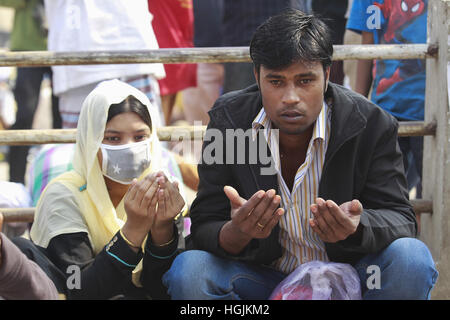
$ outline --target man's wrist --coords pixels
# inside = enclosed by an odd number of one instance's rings
[[[251,236],[242,232],[234,226],[231,220],[224,224],[220,231],[219,236],[219,245],[226,251],[232,254],[236,255],[240,253],[248,244],[252,240]]]
[[[359,223],[354,233],[348,236],[346,240],[351,244],[354,245],[358,246],[361,245],[363,236],[363,227],[361,223]]]

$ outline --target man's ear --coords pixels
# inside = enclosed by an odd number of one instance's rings
[[[258,86],[258,87],[260,91],[259,76],[259,72],[254,65],[253,70],[253,71],[256,83]]]
[[[328,66],[325,71],[324,77],[325,76],[324,92],[326,92],[328,87],[329,80],[331,68],[331,66]]]

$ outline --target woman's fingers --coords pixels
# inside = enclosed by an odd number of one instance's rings
[[[137,182],[137,179],[133,179],[132,182],[125,195],[125,201],[133,201],[136,195],[137,189],[136,190],[135,186]]]
[[[166,203],[165,190],[163,189],[159,189],[157,193],[157,201],[158,205],[157,214],[159,216],[164,216],[166,212]]]
[[[150,189],[151,191],[155,190],[150,188],[154,185],[155,180],[155,176],[153,175],[147,175],[145,178],[140,181],[139,181],[137,185],[138,189],[135,199],[137,203],[140,207],[146,206],[151,200],[152,194],[147,193]]]
[[[147,208],[151,209],[155,205],[153,199],[157,197],[155,196],[158,190],[158,184],[155,179],[153,181],[146,191],[141,203],[141,207],[143,208]]]

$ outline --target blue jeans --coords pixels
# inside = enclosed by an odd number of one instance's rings
[[[287,275],[270,268],[221,258],[204,251],[192,250],[181,253],[174,261],[171,268],[163,277],[163,283],[168,288],[168,292],[174,300],[244,299],[257,300],[263,300],[268,298],[274,289]],[[386,300],[395,299],[429,299],[431,290],[435,284],[438,274],[430,253],[425,244],[415,238],[401,238],[393,242],[385,249],[378,253],[367,255],[354,266],[360,277],[363,299],[382,299]],[[370,265],[378,266],[380,271],[380,289],[374,288],[371,278],[372,272],[367,273]],[[366,288],[368,281],[371,289]]]
[[[50,67],[18,67],[17,74],[14,90],[14,95],[17,105],[16,122],[10,129],[31,129],[34,117],[39,101],[41,84],[46,74],[52,78],[52,71]],[[27,157],[30,146],[24,145],[22,146],[10,146],[9,151],[9,181],[14,182],[24,183],[27,161]],[[52,106],[53,128],[61,128],[61,120],[59,112],[59,102],[57,97],[52,94]]]

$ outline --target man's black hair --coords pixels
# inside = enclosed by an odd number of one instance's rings
[[[268,19],[258,27],[254,34],[250,44],[250,54],[254,65],[258,73],[261,65],[269,69],[275,70],[279,70],[284,68],[295,62],[304,61],[312,62],[317,61],[321,62],[324,70],[331,65],[333,52],[332,35],[326,24],[319,18],[313,15],[306,14],[299,10],[293,9],[287,9],[281,13]]]

